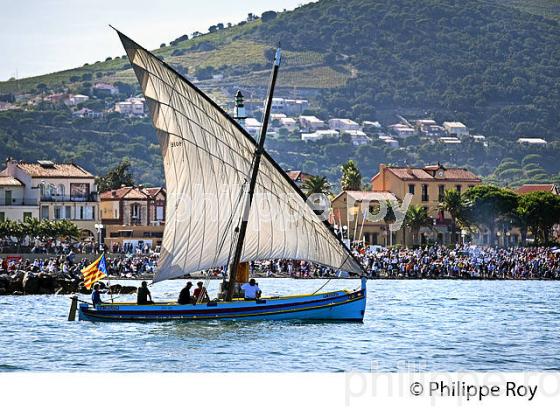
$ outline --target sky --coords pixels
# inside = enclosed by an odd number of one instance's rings
[[[0,81],[14,77],[23,78],[77,67],[100,60],[125,54],[115,32],[107,26],[111,24],[148,49],[153,49],[182,35],[197,31],[206,32],[209,26],[218,23],[236,23],[246,18],[249,12],[259,14],[268,10],[281,11],[285,9],[290,10],[310,0],[303,0],[102,0],[0,0]]]

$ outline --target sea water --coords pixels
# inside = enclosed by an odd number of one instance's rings
[[[68,322],[69,296],[0,296],[0,371],[175,372],[230,372],[234,371],[291,372],[392,371],[560,371],[560,282],[535,281],[379,280],[368,282],[368,300],[364,323],[241,322],[182,322],[114,323]],[[259,283],[265,295],[274,295],[312,292],[324,284],[323,280],[260,279]],[[159,283],[150,288],[155,300],[175,300],[185,280]],[[359,287],[358,280],[332,280],[323,290]],[[208,288],[211,295],[217,290],[218,281],[211,281]],[[128,295],[119,300],[134,300],[134,295]]]

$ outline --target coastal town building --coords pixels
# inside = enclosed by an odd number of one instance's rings
[[[122,249],[126,247],[133,249],[146,246],[152,249],[161,244],[165,223],[166,189],[161,187],[147,188],[141,186],[129,186],[100,193],[100,207],[101,221],[105,230],[105,244],[111,251],[116,245]]]
[[[9,158],[6,162],[6,168],[0,172],[0,219],[23,221],[28,218],[34,218],[52,220],[69,220],[75,223],[85,237],[96,236],[96,231],[95,225],[99,222],[97,189],[94,176],[78,165],[73,163],[57,163],[45,160],[32,163],[19,161]]]
[[[314,176],[312,175],[304,172],[300,170],[287,170],[289,171],[285,171],[289,178],[300,188],[302,188],[303,183],[307,180]]]
[[[378,138],[379,140],[393,148],[399,148],[399,141],[388,135],[382,134],[378,136]]]
[[[274,113],[282,113],[288,115],[300,116],[309,106],[309,101],[304,99],[295,99],[277,98],[273,98],[272,101],[271,111]]]
[[[311,133],[302,133],[301,136],[302,141],[317,141],[321,140],[325,138],[336,138],[340,135],[338,131],[334,130],[316,130],[315,132]]]
[[[107,96],[111,96],[115,95],[119,93],[119,88],[111,84],[105,83],[96,83],[93,87],[93,94],[100,97]]]
[[[443,127],[447,132],[450,136],[455,136],[461,138],[461,137],[465,137],[469,135],[469,130],[463,123],[459,122],[443,122]]]
[[[93,119],[102,118],[104,113],[93,110],[86,108],[82,108],[82,109],[72,112],[72,116],[75,118],[88,118]]]
[[[518,138],[517,142],[522,145],[535,146],[545,146],[547,145],[547,141],[541,138]]]
[[[560,191],[559,187],[555,184],[526,184],[522,185],[516,189],[516,192],[521,195],[527,194],[533,192],[548,192],[552,193],[556,195],[560,195]]]
[[[349,135],[351,138],[352,144],[356,146],[368,144],[370,142],[371,142],[370,138],[364,132],[360,130],[346,130],[348,131],[343,131],[343,135]]]
[[[289,117],[285,117],[285,118],[278,119],[281,126],[287,129],[291,132],[296,130],[298,127],[298,122],[293,118]]]
[[[433,227],[423,229],[421,233],[422,244],[430,240],[441,243],[450,243],[452,238],[450,229],[451,221],[450,216],[439,208],[439,204],[443,200],[446,190],[455,190],[462,192],[481,183],[481,178],[464,168],[449,168],[440,164],[421,167],[397,167],[380,164],[379,172],[371,178],[372,192],[391,192],[401,203],[407,194],[411,194],[411,204],[420,205],[426,208],[433,221]],[[409,244],[411,238],[407,238],[405,243]],[[402,232],[400,238],[401,244],[403,239]]]
[[[386,211],[388,203],[398,201],[393,193],[389,192],[355,191],[342,191],[331,201],[332,213],[330,220],[332,224],[337,226],[342,237],[351,241],[364,241],[368,245],[376,245],[389,246],[396,243],[396,233],[392,233],[383,216]]]
[[[402,124],[393,124],[388,127],[395,136],[399,138],[407,138],[412,136],[416,134],[416,133],[415,129],[409,126]]]
[[[449,145],[457,144],[461,144],[462,141],[459,138],[455,137],[440,137],[438,141],[444,144],[451,144]]]
[[[310,131],[321,130],[326,128],[326,126],[325,122],[314,116],[299,116],[300,126],[302,130]]]
[[[143,98],[132,97],[120,102],[115,103],[114,110],[119,113],[124,115],[139,116],[143,116],[145,113],[145,99]]]
[[[89,100],[89,96],[80,94],[73,95],[71,94],[64,100],[64,104],[68,106],[75,106],[86,102]]]
[[[347,131],[353,131],[360,130],[361,128],[359,124],[349,119],[333,118],[335,119],[329,119],[328,124],[330,129],[333,130],[337,130],[342,132]]]
[[[254,137],[255,137],[259,134],[262,127],[262,123],[258,120],[255,118],[250,117],[245,119],[243,124],[246,131]]]

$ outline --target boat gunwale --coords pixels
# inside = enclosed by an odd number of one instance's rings
[[[184,316],[178,315],[178,312],[163,312],[161,317],[154,316],[148,317],[120,317],[114,314],[119,311],[101,311],[85,309],[80,309],[81,314],[97,319],[111,321],[130,321],[134,322],[143,321],[187,320],[209,320],[232,319],[248,317],[268,316],[280,314],[305,312],[304,311],[323,309],[342,306],[346,304],[359,302],[367,298],[365,293],[353,298],[349,297],[343,301],[330,303],[317,306],[312,306],[283,310],[265,312],[229,314],[210,316],[211,312],[200,315]],[[361,319],[354,318],[350,319],[330,319],[334,321],[363,321],[363,312]],[[134,311],[130,311],[124,314],[128,315]],[[359,294],[361,290],[352,293]],[[110,313],[108,316],[102,313]],[[154,305],[145,305],[149,307]],[[303,320],[301,319],[294,319],[295,320]]]
[[[319,296],[337,293],[343,293],[337,296],[338,297],[351,294],[360,291],[360,289],[352,290],[343,289],[341,290],[335,290],[327,292],[303,294],[297,295],[275,296],[269,296],[256,299],[252,299],[236,298],[231,301],[216,300],[212,300],[208,302],[183,304],[180,304],[176,301],[161,302],[143,305],[139,305],[134,302],[101,303],[100,306],[173,306],[187,306],[191,305],[196,306],[204,306],[210,303],[216,302],[218,305],[244,302],[255,302],[258,300],[272,301],[293,299],[298,298],[303,298],[315,296]]]

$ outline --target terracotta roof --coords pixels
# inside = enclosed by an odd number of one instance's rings
[[[146,200],[152,198],[157,195],[161,190],[165,191],[165,189],[161,187],[146,188],[134,187],[128,186],[130,187],[122,187],[114,190],[106,191],[100,194],[100,200]]]
[[[32,177],[59,178],[93,178],[94,176],[76,164],[66,163],[51,163],[48,165],[43,165],[39,163],[34,163],[18,162],[17,167],[28,173]]]
[[[482,180],[473,173],[463,168],[448,168],[438,165],[431,165],[423,168],[401,167],[386,167],[385,169],[391,172],[400,179],[405,180],[423,180],[427,181],[438,180],[467,181],[478,182]],[[441,168],[445,172],[444,177],[438,178],[435,173]]]
[[[166,193],[165,188],[161,187],[151,187],[149,188],[144,188],[144,192],[147,193],[148,196],[152,197],[152,198],[156,196],[161,192],[163,192],[165,196]]]
[[[292,171],[286,171],[286,173],[290,179],[295,182],[296,181],[298,181],[298,179],[302,181],[311,177],[312,175],[304,173],[303,171],[299,170],[296,170]]]
[[[24,184],[16,178],[9,176],[0,176],[0,186],[23,186]]]
[[[559,193],[555,184],[525,184],[517,188],[516,192],[520,194],[526,194],[532,192],[546,192]]]

